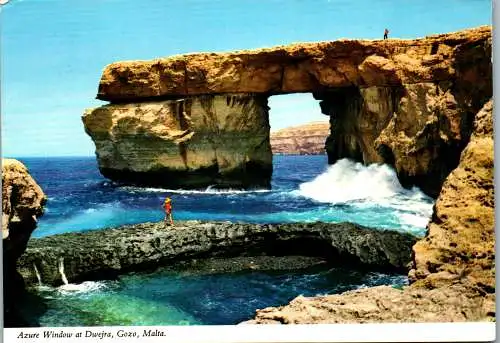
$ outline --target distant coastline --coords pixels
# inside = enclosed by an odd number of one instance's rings
[[[330,124],[326,121],[316,121],[301,125],[289,127],[272,132],[271,131],[270,138],[271,148],[274,155],[326,155],[325,144],[327,138],[330,132]]]

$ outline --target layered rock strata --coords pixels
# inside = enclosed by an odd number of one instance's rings
[[[491,308],[492,303],[485,300],[480,292],[475,292],[468,288],[461,285],[455,285],[432,290],[407,287],[402,290],[389,286],[380,286],[350,291],[341,294],[316,297],[306,297],[300,296],[294,299],[286,306],[265,308],[257,311],[256,318],[241,324],[314,324],[393,323],[401,323],[418,322],[423,323],[479,321],[494,320],[494,313]]]
[[[307,256],[320,257],[330,263],[345,266],[365,266],[369,268],[384,270],[405,271],[410,260],[411,247],[417,239],[413,236],[396,232],[370,229],[347,223],[339,224],[314,223],[310,224],[286,224],[266,225],[231,223],[226,222],[218,223],[190,221],[177,223],[175,228],[165,227],[163,223],[148,223],[83,233],[71,233],[30,240],[28,248],[19,263],[19,269],[26,281],[34,284],[61,285],[66,277],[68,282],[79,282],[87,280],[113,278],[120,274],[132,271],[139,271],[178,264],[182,261],[217,257],[222,258],[245,256]]]
[[[99,86],[97,98],[138,108],[146,101],[162,102],[168,99],[189,99],[196,102],[198,97],[219,96],[236,93],[265,100],[271,95],[304,92],[310,92],[321,101],[322,112],[330,116],[332,127],[327,149],[330,164],[346,156],[365,163],[382,162],[393,164],[404,187],[416,185],[430,195],[436,197],[446,176],[457,166],[461,150],[466,146],[470,136],[474,115],[492,95],[491,26],[411,40],[392,39],[383,41],[355,40],[300,44],[249,51],[240,51],[229,53],[199,53],[146,61],[117,62],[107,66],[104,71]],[[168,158],[143,158],[123,152],[123,148],[115,147],[117,140],[96,137],[92,128],[86,124],[87,131],[96,142],[98,160],[104,173],[115,180],[130,180],[144,164],[152,167],[148,170],[155,180],[162,179],[161,175],[178,170],[178,161],[182,153],[181,149],[169,150]],[[145,141],[159,139],[138,132],[139,141],[135,141],[131,136],[119,138],[121,142],[134,152],[149,148]],[[249,150],[236,148],[231,151],[239,162]],[[246,120],[239,109],[232,112],[234,123],[240,123]],[[204,111],[191,111],[192,118],[205,117]],[[228,147],[236,142],[222,135],[222,139]],[[206,165],[194,163],[190,167],[200,171]],[[271,154],[268,141],[263,141],[267,155]],[[257,161],[270,161],[270,157],[262,155]],[[144,127],[140,119],[136,119],[135,127]],[[157,155],[164,156],[164,150],[158,150]],[[270,171],[271,165],[267,164],[265,169]],[[248,136],[243,135],[240,140],[246,140]]]
[[[106,177],[115,180],[140,185],[189,188],[199,188],[211,185],[227,188],[235,188],[269,187],[272,171],[272,156],[269,143],[269,129],[267,99],[262,97],[242,94],[228,95],[211,95],[133,104],[114,104],[87,111],[83,116],[86,132],[94,139],[100,172]]]
[[[294,155],[313,155],[326,154],[325,143],[330,131],[330,126],[328,122],[314,122],[310,123],[282,129],[275,132],[271,132],[270,137],[270,143],[273,154]]]
[[[46,198],[42,190],[28,172],[27,168],[19,161],[11,159],[2,159],[2,223],[3,245],[3,258],[4,324],[8,327],[21,324],[15,305],[22,295],[24,288],[24,283],[22,278],[16,270],[16,263],[25,250],[32,231],[36,228],[37,218],[42,215]]]
[[[431,220],[427,228],[427,236],[413,247],[414,260],[413,267],[409,274],[414,286],[433,288],[458,281],[467,283],[494,297],[495,289],[495,231],[494,164],[493,116],[493,104],[490,100],[476,116],[473,133],[470,142],[462,153],[459,166],[449,175],[436,202]]]
[[[461,155],[459,166],[449,175],[437,200],[426,237],[414,244],[412,268],[409,273],[411,285],[401,290],[385,286],[352,291],[338,295],[310,298],[298,297],[289,304],[281,307],[258,310],[255,319],[247,323],[355,323],[378,322],[422,322],[495,321],[495,275],[494,196],[493,173],[494,162],[493,151],[493,124],[492,103],[490,100],[477,115],[471,140]]]

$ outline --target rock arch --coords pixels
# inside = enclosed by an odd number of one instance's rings
[[[394,166],[403,185],[409,187],[416,184],[431,196],[437,196],[444,179],[458,163],[461,152],[469,140],[474,116],[492,95],[491,27],[480,27],[475,29],[412,40],[342,40],[227,53],[197,53],[147,61],[116,62],[106,67],[100,81],[97,98],[111,103],[98,108],[87,110],[83,116],[84,128],[96,144],[96,153],[102,175],[115,180],[146,185],[189,187],[201,187],[214,184],[224,187],[269,187],[272,170],[272,156],[269,143],[268,96],[310,91],[320,101],[322,112],[330,116],[331,134],[326,144],[330,164],[346,156],[365,163],[387,162]]]

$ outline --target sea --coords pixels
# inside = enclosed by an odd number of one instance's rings
[[[48,197],[45,212],[32,236],[36,238],[70,232],[81,232],[163,219],[162,202],[167,195],[172,198],[174,220],[197,220],[260,223],[311,222],[353,222],[376,229],[390,229],[422,236],[432,212],[433,200],[416,188],[406,189],[401,186],[393,169],[386,165],[365,165],[346,159],[329,166],[325,155],[303,156],[278,155],[273,158],[272,188],[251,190],[206,188],[197,190],[146,188],[118,184],[104,178],[99,172],[95,157],[17,158],[24,163]],[[32,291],[22,308],[31,325],[52,326],[153,325],[172,325],[235,324],[252,318],[256,309],[285,304],[299,295],[310,296],[339,293],[347,290],[384,284],[399,287],[408,283],[405,275],[347,269],[343,267],[317,266],[301,270],[261,271],[254,270],[231,273],[201,274],[160,269],[155,272],[126,274],[116,280],[89,281],[76,285],[64,285],[57,288],[41,285]]]

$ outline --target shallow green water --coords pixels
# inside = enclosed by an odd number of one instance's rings
[[[307,296],[338,293],[355,288],[385,284],[399,286],[407,283],[406,276],[371,272],[353,271],[340,268],[314,267],[296,271],[249,271],[234,273],[200,275],[186,272],[161,271],[147,274],[133,274],[124,276],[117,281],[88,282],[78,285],[70,285],[57,288],[41,287],[35,292],[43,298],[34,301],[30,299],[31,305],[26,308],[27,315],[31,316],[32,324],[38,323],[43,326],[144,325],[158,325],[235,324],[253,317],[256,309],[285,304],[300,294]]]

